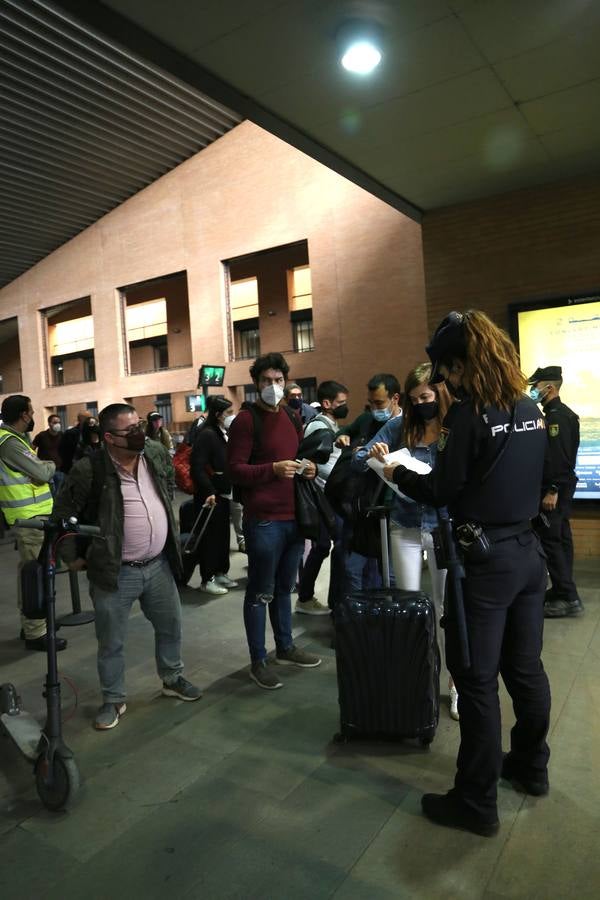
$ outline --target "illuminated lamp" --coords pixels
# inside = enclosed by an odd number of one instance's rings
[[[383,55],[382,48],[382,29],[378,24],[370,21],[354,19],[348,21],[341,26],[336,37],[339,59],[342,66],[347,70],[355,74],[364,75],[370,74],[380,63]]]

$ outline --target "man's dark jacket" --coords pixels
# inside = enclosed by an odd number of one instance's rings
[[[75,463],[69,473],[54,503],[52,519],[62,519],[76,516],[82,523],[99,526],[104,539],[92,538],[86,553],[88,578],[105,591],[116,591],[122,559],[123,527],[123,502],[119,475],[107,451],[104,447],[93,459],[86,457]],[[146,441],[144,453],[147,464],[168,517],[168,535],[165,547],[165,552],[175,579],[179,580],[182,575],[182,568],[177,527],[169,495],[172,466],[169,454],[163,445],[153,441]],[[73,561],[77,555],[75,538],[66,538],[61,545],[61,556],[67,561]]]

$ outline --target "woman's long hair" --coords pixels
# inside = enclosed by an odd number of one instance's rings
[[[407,447],[412,449],[421,441],[425,434],[426,424],[416,413],[409,394],[413,389],[422,385],[426,385],[434,391],[439,407],[437,419],[442,422],[453,400],[444,383],[434,384],[429,383],[432,367],[430,363],[422,363],[413,368],[407,375],[404,386],[403,421],[403,437]]]
[[[521,370],[516,348],[506,332],[500,328],[484,313],[478,310],[469,310],[464,313],[466,356],[464,360],[466,380],[468,384],[468,392],[474,403],[475,409],[480,413],[484,407],[490,406],[509,411],[525,392],[527,387],[527,378]]]
[[[214,395],[207,398],[207,415],[205,420],[204,427],[211,427],[215,429],[219,429],[218,417],[226,410],[230,409],[232,406],[232,402],[220,395]]]

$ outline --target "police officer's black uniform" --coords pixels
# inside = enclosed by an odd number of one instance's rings
[[[437,507],[446,505],[456,525],[471,522],[482,524],[492,545],[490,555],[484,562],[465,562],[464,601],[471,661],[469,670],[462,666],[456,622],[448,602],[445,636],[448,668],[458,689],[461,739],[453,797],[459,799],[484,826],[497,827],[496,794],[502,766],[501,727],[497,677],[500,672],[513,701],[517,721],[511,733],[511,749],[505,765],[515,776],[544,785],[549,751],[546,741],[550,709],[550,688],[541,661],[546,564],[530,520],[538,513],[546,439],[545,423],[536,404],[524,395],[517,404],[511,436],[512,413],[489,407],[479,414],[468,397],[453,405],[444,420],[435,469],[428,475],[417,475],[400,466],[394,470],[394,480],[409,497]],[[489,470],[505,442],[506,447],[495,468]]]
[[[575,468],[580,438],[579,417],[556,396],[546,403],[542,402],[548,437],[542,485],[542,497],[550,492],[558,494],[556,508],[536,520],[536,527],[546,554],[552,589],[547,599],[545,615],[551,617],[578,614],[584,610],[573,577],[573,542],[569,519],[577,479]],[[536,370],[530,381],[536,377],[536,382],[557,380],[561,378],[560,366]]]

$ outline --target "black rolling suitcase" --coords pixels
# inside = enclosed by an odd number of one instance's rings
[[[407,591],[389,588],[389,559],[385,508],[378,508],[371,512],[380,516],[384,585],[382,589],[357,592],[344,598],[334,609],[335,642],[341,726],[336,740],[344,741],[354,737],[387,739],[418,738],[424,746],[433,741],[439,718],[439,684],[440,656],[437,642],[435,610],[427,594],[419,591]]]

